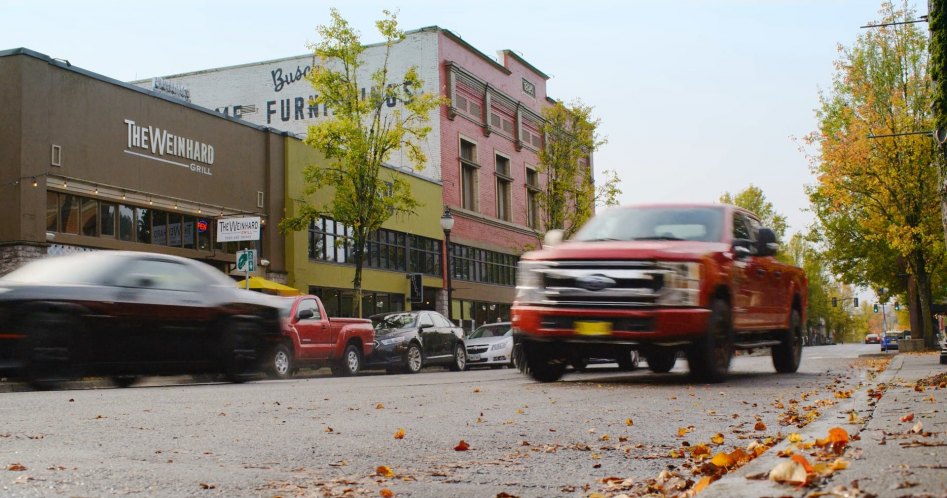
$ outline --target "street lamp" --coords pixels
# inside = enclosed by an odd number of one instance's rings
[[[454,219],[448,206],[445,206],[444,213],[440,219],[440,223],[445,236],[445,240],[446,270],[447,304],[447,318],[452,321],[451,268],[450,241],[450,234],[454,224]]]

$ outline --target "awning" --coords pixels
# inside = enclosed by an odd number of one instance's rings
[[[274,294],[284,296],[293,296],[302,294],[298,289],[265,279],[261,277],[254,276],[249,278],[249,289],[258,291],[270,294]],[[237,286],[244,289],[247,288],[247,280],[242,280],[237,282]]]

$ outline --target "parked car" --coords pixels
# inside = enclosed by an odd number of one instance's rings
[[[495,368],[501,368],[505,366],[513,366],[513,349],[514,343],[513,334],[510,322],[500,322],[483,325],[474,330],[466,339],[467,367],[478,366],[489,366]]]
[[[354,318],[329,318],[319,297],[311,295],[291,297],[272,297],[280,308],[283,339],[272,347],[267,357],[267,372],[270,376],[283,379],[291,377],[302,367],[317,368],[328,365],[334,375],[348,376],[355,375],[360,371],[365,357],[371,356],[374,345],[374,330],[370,320]]]
[[[895,331],[887,331],[882,334],[880,345],[880,348],[882,352],[899,349],[899,341],[904,338],[904,333]]]
[[[865,336],[864,344],[879,344],[880,342],[880,337],[878,334],[870,333]]]
[[[438,365],[448,366],[452,371],[465,370],[467,360],[463,330],[438,312],[430,311],[407,311],[376,315],[371,317],[375,330],[375,339],[374,350],[366,365],[370,367],[384,367],[390,373],[400,371],[417,374],[424,366]]]
[[[800,365],[807,306],[807,278],[802,269],[782,263],[775,257],[779,246],[774,231],[763,226],[758,216],[737,206],[722,204],[652,204],[609,208],[590,219],[570,240],[562,242],[562,231],[548,231],[541,250],[524,253],[517,266],[517,293],[511,309],[512,324],[522,332],[522,347],[530,375],[540,383],[560,380],[568,364],[583,358],[625,358],[638,349],[653,372],[663,373],[672,370],[679,352],[685,353],[693,378],[707,383],[725,380],[735,350],[769,349],[776,372],[795,373]]]
[[[207,264],[187,258],[143,252],[101,251],[39,259],[0,278],[0,362],[38,388],[52,388],[62,381],[89,375],[112,377],[117,385],[129,386],[141,375],[164,375],[222,373],[232,382],[245,382],[259,373],[264,352],[281,337],[278,310],[261,294],[237,288],[233,280]]]
[[[940,334],[941,351],[940,356],[940,364],[947,364],[947,334]]]

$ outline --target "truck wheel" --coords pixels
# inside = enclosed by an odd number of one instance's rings
[[[40,312],[33,314],[22,323],[22,330],[27,334],[22,343],[21,356],[23,363],[23,375],[28,383],[35,389],[44,390],[54,389],[63,382],[77,377],[75,351],[75,325],[70,317],[61,313]]]
[[[784,336],[781,340],[781,344],[772,348],[771,352],[773,364],[778,373],[793,373],[797,371],[801,361],[802,349],[802,332],[801,317],[798,310],[793,309],[790,318],[790,328],[784,332]]]
[[[617,358],[617,362],[621,371],[632,371],[638,368],[639,364],[639,353],[635,350],[630,350]],[[673,362],[671,366],[673,369]]]
[[[519,343],[514,345],[511,355],[512,356],[511,363],[513,367],[519,370],[524,373],[526,369],[526,364],[521,344]]]
[[[285,344],[278,344],[273,350],[268,371],[270,377],[281,379],[287,379],[293,376],[294,366],[293,353],[289,346]]]
[[[408,373],[417,373],[421,370],[423,363],[422,353],[420,347],[415,343],[410,344],[406,353],[406,359],[405,368]]]
[[[675,366],[677,352],[673,350],[658,350],[650,352],[646,356],[646,362],[647,360],[649,370],[655,373],[667,373]]]
[[[221,344],[221,362],[224,375],[229,382],[236,383],[243,383],[253,379],[259,372],[262,333],[258,325],[245,320],[230,319],[226,321],[223,326]]]
[[[562,378],[565,372],[567,364],[567,359],[552,346],[547,344],[531,342],[529,343],[522,343],[529,374],[534,380],[541,382],[554,382]]]
[[[361,355],[358,346],[354,344],[348,344],[342,357],[338,361],[337,367],[332,369],[333,375],[346,376],[354,376],[360,371],[361,363]]]
[[[458,343],[455,347],[454,352],[454,356],[453,361],[450,366],[450,371],[462,371],[467,368],[466,359],[466,350],[464,345]]]
[[[689,348],[688,353],[689,368],[692,376],[701,381],[716,383],[725,380],[733,354],[732,327],[730,317],[730,310],[728,304],[721,299],[715,299],[711,306],[711,313],[708,323],[708,329],[704,335]]]

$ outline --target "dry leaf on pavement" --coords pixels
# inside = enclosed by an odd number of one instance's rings
[[[384,498],[393,498],[394,496],[394,492],[387,488],[384,488],[380,490],[380,496]]]
[[[913,412],[912,413],[908,413],[908,414],[901,417],[900,422],[905,423],[913,421],[914,417],[915,416]]]
[[[399,428],[394,435],[395,440],[396,439],[403,439],[405,436],[405,432],[403,428]]]
[[[807,482],[808,476],[804,466],[797,462],[792,460],[787,460],[781,462],[769,472],[769,479],[778,483],[799,484],[803,484]]]
[[[466,441],[462,440],[460,440],[460,441],[454,448],[455,451],[465,451],[469,450],[470,446],[469,445]]]
[[[389,478],[395,476],[395,474],[391,468],[383,465],[376,468],[376,475]]]

